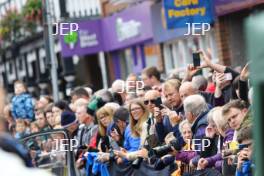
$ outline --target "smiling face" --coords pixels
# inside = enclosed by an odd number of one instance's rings
[[[141,106],[137,104],[131,104],[131,108],[130,111],[133,119],[137,121],[143,116],[144,112]]]
[[[160,93],[158,91],[154,90],[150,90],[148,91],[147,91],[144,97],[144,103],[146,106],[149,112],[154,113],[155,101],[159,96],[160,98]]]

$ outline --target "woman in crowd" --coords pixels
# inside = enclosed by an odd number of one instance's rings
[[[142,151],[139,149],[144,146],[141,146],[141,143],[144,143],[144,141],[141,141],[140,135],[141,137],[142,131],[143,123],[147,121],[149,114],[148,110],[146,108],[143,103],[139,100],[135,100],[129,104],[129,112],[130,116],[129,118],[130,122],[125,131],[124,140],[124,147],[125,148],[120,151],[115,151],[115,154],[120,157],[125,158],[129,160],[134,160],[138,157],[142,155]]]
[[[224,143],[225,143],[232,140],[233,136],[233,131],[227,128],[227,123],[223,117],[221,116],[222,108],[220,107],[216,107],[211,110],[208,114],[207,119],[208,121],[208,125],[206,129],[206,138],[210,140],[210,146],[205,148],[205,149],[201,154],[201,158],[199,159],[198,166],[199,169],[204,169],[210,167],[214,167],[221,172],[222,168],[222,161],[223,163],[221,151],[223,148]]]
[[[54,123],[54,128],[60,127],[61,121],[61,115],[63,111],[71,111],[71,110],[68,105],[67,102],[63,101],[60,101],[56,102],[52,108],[53,117],[55,122]]]
[[[96,113],[96,115],[98,123],[98,133],[96,139],[96,145],[99,149],[99,151],[104,152],[108,152],[110,149],[110,142],[109,137],[107,134],[107,127],[112,123],[113,119],[113,109],[109,106],[102,106]]]

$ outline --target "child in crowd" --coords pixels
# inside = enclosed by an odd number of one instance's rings
[[[29,134],[27,130],[27,124],[25,120],[21,119],[17,119],[16,122],[16,130],[15,137],[16,139],[20,139]]]
[[[12,116],[14,119],[24,119],[30,122],[30,121],[34,120],[34,108],[32,96],[26,92],[26,88],[25,84],[21,81],[16,81],[14,84],[15,95],[12,99],[12,106],[11,110]]]
[[[36,133],[40,131],[40,127],[39,127],[37,122],[32,122],[30,125],[30,132],[32,133]]]

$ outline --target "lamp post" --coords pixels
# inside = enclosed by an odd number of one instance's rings
[[[43,10],[44,31],[44,37],[46,53],[47,60],[49,64],[51,72],[52,85],[52,89],[54,101],[58,101],[59,100],[58,81],[57,66],[58,68],[57,61],[55,56],[53,35],[52,16],[51,11],[50,4],[49,0],[42,0]]]

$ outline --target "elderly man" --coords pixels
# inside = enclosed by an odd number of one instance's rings
[[[189,82],[185,82],[180,86],[179,93],[182,100],[183,102],[185,98],[191,95],[199,94],[204,97],[207,103],[212,106],[220,106],[224,104],[224,99],[221,93],[221,89],[220,91],[218,86],[217,86],[215,94],[202,91],[199,91],[194,84],[195,83]]]
[[[193,140],[194,150],[199,154],[204,146],[202,146],[203,144],[202,140],[205,136],[205,130],[208,124],[207,117],[209,110],[208,106],[204,98],[200,95],[191,95],[186,98],[183,103],[185,112],[186,120],[187,118],[188,122],[192,124],[192,131],[193,135],[192,142]],[[198,165],[199,155],[195,156],[190,162],[191,165]]]
[[[185,112],[186,120],[187,118],[188,122],[192,124],[193,139],[202,139],[205,135],[205,130],[208,124],[207,119],[207,114],[209,110],[207,103],[206,103],[204,98],[200,95],[191,95],[186,98],[183,103]],[[197,144],[196,143],[197,148],[202,146]],[[202,141],[198,141],[197,143],[201,142]],[[200,148],[197,150],[202,149]]]
[[[79,146],[87,146],[90,144],[92,137],[93,139],[96,135],[98,130],[98,126],[94,124],[94,117],[87,113],[87,106],[78,106],[76,110],[76,116],[78,120],[78,121],[81,125],[79,127],[78,133],[77,137],[79,141]],[[96,146],[91,146],[94,147]]]

